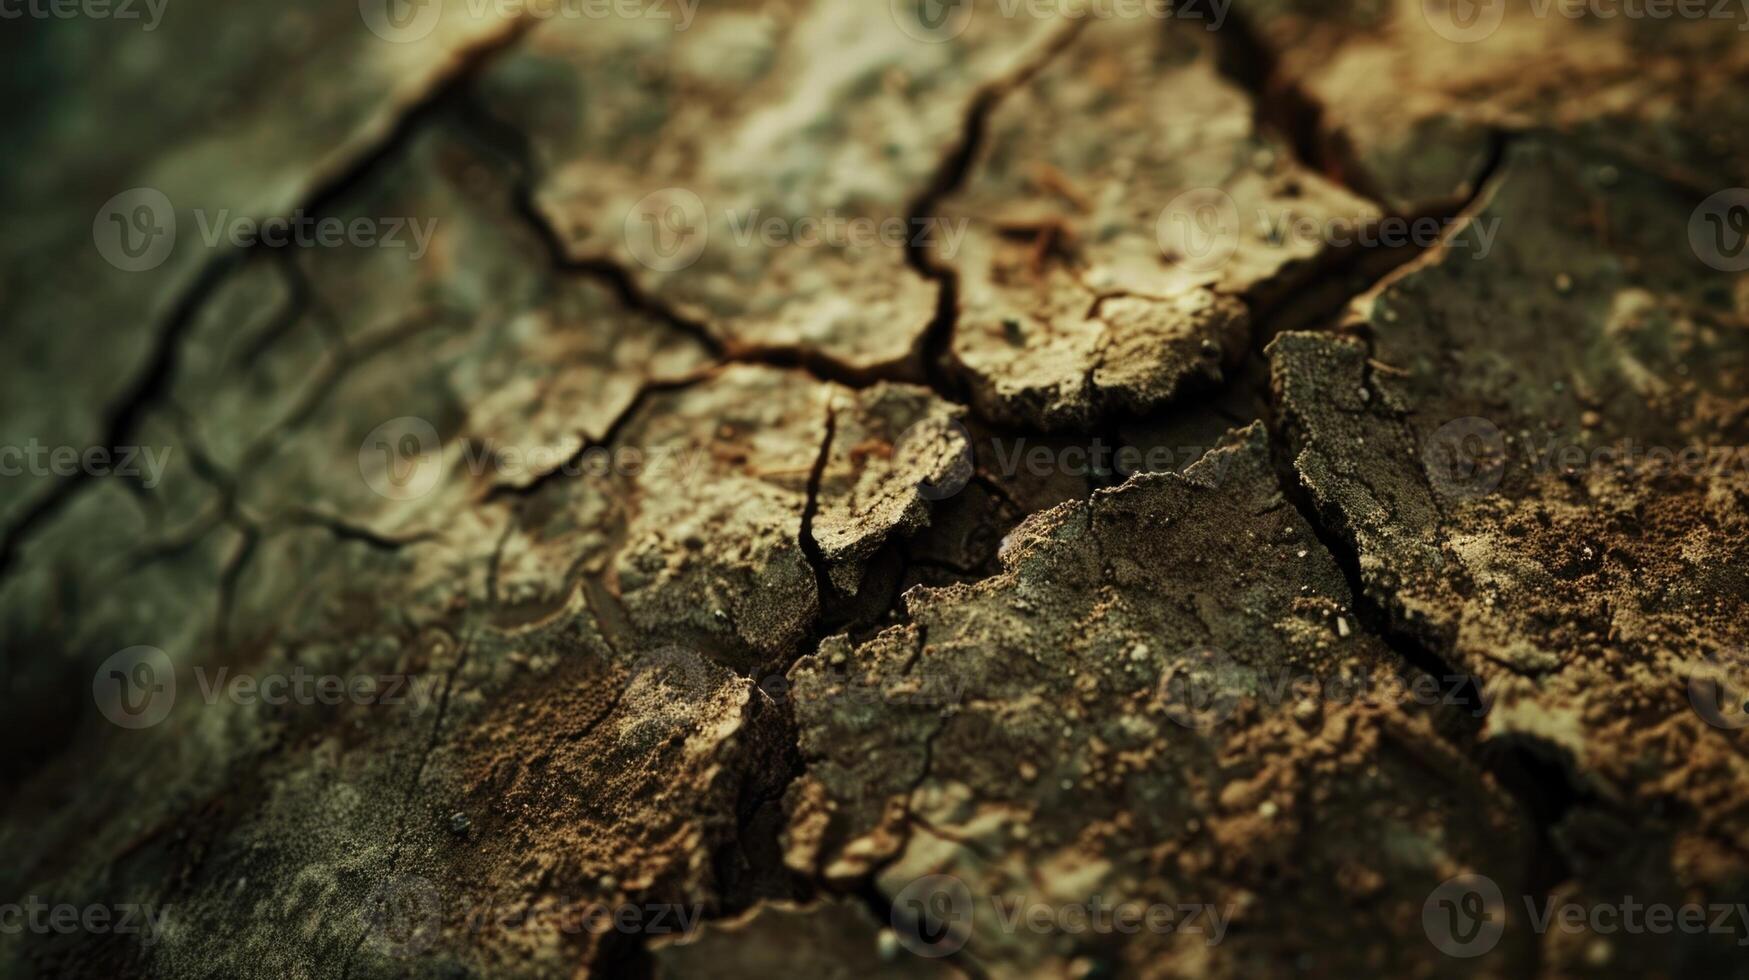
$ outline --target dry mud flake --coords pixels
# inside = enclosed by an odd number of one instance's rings
[[[1046,65],[998,103],[963,189],[943,202],[943,224],[962,231],[963,240],[935,242],[931,260],[956,274],[960,308],[950,351],[981,413],[999,421],[1058,430],[1084,428],[1111,411],[1143,412],[1169,400],[1193,383],[1215,383],[1240,361],[1252,337],[1247,301],[1273,297],[1308,273],[1325,251],[1320,230],[1340,222],[1352,228],[1378,216],[1375,208],[1295,164],[1286,144],[1256,130],[1251,98],[1220,76],[1211,34],[1177,21],[1095,19]]]
[[[767,657],[785,654],[815,613],[814,572],[800,546],[810,486],[831,429],[864,434],[948,415],[926,392],[889,385],[857,393],[773,368],[738,367],[650,398],[613,448],[642,450],[639,470],[546,481],[533,489],[493,559],[493,594],[509,600],[448,629],[462,637],[460,653],[444,676],[440,713],[415,728],[371,726],[345,793],[397,817],[340,822],[390,846],[314,847],[287,853],[275,844],[288,822],[315,802],[286,790],[243,824],[233,848],[321,883],[322,935],[353,941],[355,976],[374,976],[463,965],[495,975],[549,976],[582,962],[608,973],[627,950],[721,912],[781,864],[780,855],[744,851],[776,836],[772,806],[791,768],[776,706],[751,682],[713,661],[750,646]],[[928,452],[840,458],[844,489],[821,485],[818,507],[863,534],[920,519],[898,487],[923,483],[947,464]],[[716,619],[673,621],[701,587],[761,604],[733,605],[732,636]],[[570,583],[558,609],[536,616],[514,606],[534,584]],[[603,914],[638,908],[639,922],[608,928]],[[220,916],[209,893],[183,899],[206,916]],[[402,761],[386,770],[362,761],[379,756]],[[722,586],[730,574],[752,574],[758,580]],[[177,955],[216,955],[193,942]],[[788,888],[781,883],[757,886],[764,895]]]
[[[974,584],[914,590],[905,597],[909,622],[858,646],[836,637],[792,669],[790,689],[806,771],[790,791],[786,859],[792,868],[842,887],[873,877],[907,949],[935,956],[954,952],[993,976],[1079,976],[1105,969],[1141,974],[1246,976],[1290,962],[1318,972],[1442,966],[1455,975],[1470,967],[1423,956],[1422,901],[1447,876],[1478,870],[1518,888],[1529,841],[1516,808],[1436,736],[1430,712],[1408,708],[1393,696],[1402,668],[1381,644],[1356,629],[1340,570],[1279,491],[1259,425],[1180,474],[1149,474],[1032,517],[1011,535],[1000,575]],[[1062,922],[1032,926],[1033,905],[1155,911],[1155,926],[1127,933]],[[1530,944],[1520,937],[1502,945],[1503,974],[1525,966]],[[1338,692],[1307,695],[1298,683]]]
[[[1515,142],[1454,239],[1356,302],[1352,336],[1287,334],[1271,346],[1275,396],[1297,450],[1294,467],[1325,519],[1357,550],[1363,584],[1400,631],[1481,681],[1489,704],[1483,750],[1519,752],[1552,771],[1539,782],[1555,801],[1553,839],[1578,888],[1594,901],[1722,899],[1744,896],[1749,774],[1743,746],[1749,531],[1744,515],[1749,473],[1740,449],[1749,433],[1749,343],[1745,343],[1749,284],[1699,263],[1687,221],[1693,196],[1622,164],[1605,183],[1593,158],[1556,143]],[[1727,938],[1641,935],[1562,952],[1588,969],[1650,969],[1675,961],[1723,964],[1733,953]],[[1491,223],[1498,239],[1484,255],[1475,233]]]
[[[230,975],[286,975],[343,962],[365,977],[458,966],[499,975],[551,976],[583,963],[610,964],[652,936],[718,911],[782,858],[741,854],[748,841],[776,840],[774,804],[790,771],[777,714],[754,684],[713,661],[786,665],[817,614],[816,571],[802,546],[809,514],[834,531],[831,567],[853,581],[864,553],[924,522],[925,488],[953,474],[961,445],[950,438],[905,439],[912,427],[952,436],[952,413],[923,389],[882,385],[858,392],[776,368],[734,367],[641,396],[604,471],[562,472],[506,499],[475,499],[484,484],[447,470],[430,492],[397,502],[444,523],[442,534],[398,543],[346,526],[278,520],[237,532],[223,524],[125,574],[97,564],[72,597],[85,613],[79,651],[113,651],[145,637],[164,648],[183,687],[173,712],[144,732],[87,717],[91,744],[108,748],[98,781],[119,800],[76,827],[30,820],[7,831],[22,852],[67,855],[16,869],[18,886],[56,894],[103,894],[177,909],[177,926],[148,951],[124,942],[38,944],[16,954],[39,964],[191,974],[220,963]],[[44,635],[69,614],[53,574],[95,536],[152,543],[118,484],[85,496],[34,539],[4,595],[12,637]],[[292,674],[403,677],[397,703],[276,705],[204,694],[220,669],[253,678]],[[19,812],[52,811],[75,755],[27,777]],[[311,418],[358,416],[383,384],[355,391],[340,383]],[[702,592],[729,597],[732,620],[691,616]],[[333,433],[314,422],[285,435],[319,454]],[[638,929],[602,928],[600,911],[640,907]],[[454,339],[474,370],[493,361],[465,333]],[[602,368],[552,360],[561,380]],[[451,362],[438,357],[417,370],[441,379]],[[88,679],[95,654],[61,667]],[[328,489],[263,488],[270,499]],[[253,927],[237,932],[235,909],[249,908]],[[127,551],[113,563],[124,571],[141,559]],[[71,832],[89,846],[58,845]]]
[[[184,338],[166,413],[183,419],[165,428],[183,434],[170,478],[196,481],[199,460],[226,476],[245,515],[265,526],[318,514],[396,541],[419,535],[476,535],[464,518],[493,491],[520,489],[576,463],[583,448],[602,441],[647,387],[693,376],[707,366],[705,347],[684,332],[624,306],[609,287],[584,276],[551,272],[539,239],[517,215],[506,163],[449,119],[441,117],[410,139],[332,208],[331,217],[349,223],[383,213],[404,216],[396,247],[316,249],[277,274],[270,260],[252,261],[221,283]]]
[[[1318,118],[1318,150],[1347,182],[1369,189],[1399,214],[1443,209],[1468,199],[1494,154],[1495,134],[1546,129],[1566,132],[1694,187],[1716,190],[1749,182],[1749,114],[1740,93],[1749,82],[1749,47],[1743,41],[1749,8],[1713,0],[1683,8],[1706,15],[1644,15],[1656,6],[1618,6],[1533,0],[1341,0],[1237,0],[1233,16],[1251,27],[1275,71],[1271,90],[1298,99]],[[1590,16],[1596,10],[1614,11],[1615,16]]]
[[[743,799],[771,798],[786,766],[762,770],[755,760],[782,759],[768,704],[746,680],[683,651],[615,652],[580,604],[538,628],[503,632],[462,614],[435,635],[429,658],[393,702],[347,706],[280,736],[288,751],[263,753],[225,774],[218,793],[134,841],[109,861],[103,892],[173,910],[162,934],[148,948],[127,940],[40,944],[31,955],[40,966],[79,974],[293,976],[331,973],[362,977],[425,975],[556,976],[587,966],[613,973],[605,959],[717,912],[718,897],[735,891]],[[639,908],[637,922],[614,925],[611,912]],[[226,708],[208,705],[201,726]]]
[[[3,245],[8,284],[0,292],[0,313],[15,341],[0,390],[0,418],[7,444],[85,447],[133,434],[104,431],[141,376],[151,373],[157,344],[207,266],[234,251],[233,232],[247,236],[263,218],[287,217],[388,138],[400,115],[464,65],[471,52],[502,42],[515,25],[490,14],[474,16],[466,0],[426,3],[419,36],[393,43],[371,30],[358,4],[342,3],[307,9],[270,3],[193,1],[189,3],[129,5],[142,18],[162,14],[150,31],[120,18],[85,17],[45,21],[8,55],[17,59],[6,83],[7,103],[18,106],[1,193],[13,229]],[[8,525],[50,490],[51,476],[4,477],[0,525]],[[66,323],[110,324],[103,343],[94,344]]]
[[[798,654],[820,611],[822,584],[834,593],[856,594],[868,560],[886,539],[913,533],[928,521],[929,489],[960,477],[966,445],[948,405],[920,387],[880,384],[857,392],[798,372],[736,364],[699,384],[653,395],[628,423],[613,449],[614,459],[639,461],[624,488],[624,540],[613,559],[605,588],[639,635],[696,648],[727,664],[780,669]],[[808,549],[818,546],[822,567],[815,566]]]
[[[568,258],[586,262],[606,261],[626,271],[641,288],[705,327],[731,351],[797,350],[863,373],[909,361],[936,312],[938,286],[906,264],[912,242],[941,233],[932,223],[914,222],[910,210],[963,138],[968,116],[981,93],[1037,57],[1060,21],[997,15],[995,0],[978,3],[963,32],[937,43],[924,36],[911,4],[736,0],[702,5],[686,30],[663,18],[554,18],[481,78],[480,92],[493,112],[527,134],[538,179],[534,201]]]

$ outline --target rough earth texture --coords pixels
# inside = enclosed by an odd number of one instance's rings
[[[1525,3],[1339,2],[1256,0],[1113,17],[1113,5],[733,0],[586,17],[581,8],[433,2],[407,26],[365,3],[302,8],[190,0],[149,31],[97,18],[45,21],[6,37],[15,150],[6,165],[0,446],[145,451],[162,468],[7,469],[0,478],[1,976],[762,977],[1749,976],[1749,517],[1749,207],[1749,193],[1709,204],[1749,176],[1744,16],[1652,22]],[[425,248],[207,240],[212,224],[295,216],[430,227]],[[1724,931],[1535,927],[1547,904],[1618,909],[1625,903],[1729,910]],[[134,271],[103,248],[112,200],[146,187],[177,217],[156,264]],[[1457,956],[1442,897],[1454,882],[1490,882],[1495,940]],[[36,903],[152,915],[149,933],[101,925],[11,927]],[[1089,928],[1063,911],[1165,909],[1145,928]],[[1439,234],[1386,242],[1392,222]]]

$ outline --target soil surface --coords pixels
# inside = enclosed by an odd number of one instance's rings
[[[1749,188],[1749,14],[1735,8],[1652,20],[1564,3],[1282,0],[1179,4],[789,0],[529,5],[433,0],[385,18],[379,4],[185,0],[149,29],[98,16],[43,21],[6,40],[15,150],[6,164],[0,446],[17,465],[0,468],[0,854],[0,976],[251,977],[1626,977],[1749,976]],[[271,223],[370,231],[275,241]]]

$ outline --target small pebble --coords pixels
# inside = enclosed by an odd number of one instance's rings
[[[1570,275],[1563,273],[1555,275],[1554,284],[1557,292],[1564,294],[1569,293],[1573,286],[1573,281]]]
[[[1260,804],[1257,811],[1259,815],[1265,819],[1273,819],[1278,813],[1278,805],[1273,801],[1266,800]]]
[[[459,836],[466,836],[471,828],[471,820],[464,812],[456,811],[449,816],[449,825],[451,832]]]

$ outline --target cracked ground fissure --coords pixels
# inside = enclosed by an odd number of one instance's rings
[[[470,88],[476,74],[519,40],[480,53],[397,122],[391,135],[310,202],[317,212],[342,199],[442,113],[451,113],[517,170],[517,217],[542,241],[555,270],[602,282],[628,308],[650,316],[699,344],[709,355],[709,366],[678,380],[645,380],[599,440],[584,438],[573,462],[590,448],[613,447],[652,397],[704,384],[731,364],[798,370],[827,386],[859,392],[888,382],[922,383],[947,404],[969,406],[964,378],[950,355],[958,317],[959,276],[919,248],[907,248],[907,264],[917,275],[939,284],[937,312],[905,365],[861,370],[806,346],[781,347],[729,344],[707,327],[670,309],[612,260],[582,261],[568,257],[562,240],[534,205],[532,156],[526,138],[473,103]],[[1122,425],[1165,421],[1258,381],[1264,347],[1286,329],[1324,329],[1354,300],[1418,257],[1418,252],[1390,256],[1381,261],[1363,249],[1338,257],[1308,286],[1323,290],[1340,277],[1342,287],[1298,303],[1293,293],[1271,302],[1244,297],[1254,317],[1246,365],[1211,387],[1196,388],[1144,414],[1109,411],[1099,417],[1097,426],[1056,436],[1123,444]],[[1552,828],[1583,795],[1564,763],[1548,763],[1528,748],[1497,742],[1479,748],[1477,734],[1486,708],[1478,680],[1469,675],[1457,723],[1437,730],[1459,752],[1479,763],[1519,802],[1541,843],[1528,878],[1545,896],[1569,874],[1564,859],[1548,839]],[[1339,516],[1319,507],[1300,481],[1279,406],[1266,389],[1262,401],[1268,453],[1280,491],[1334,559],[1351,594],[1358,629],[1382,642],[1401,662],[1422,674],[1454,678],[1462,673],[1376,602],[1360,571],[1361,551]],[[826,406],[824,436],[807,475],[797,541],[819,597],[819,607],[795,652],[776,673],[818,655],[830,632],[857,620],[902,623],[903,588],[873,614],[845,610],[813,528],[820,511],[822,478],[832,452],[837,415],[831,403]],[[165,401],[187,327],[221,282],[246,260],[241,252],[208,263],[165,324],[148,365],[112,414],[106,442],[119,447],[152,408]],[[238,525],[245,542],[226,570],[220,596],[221,623],[228,619],[238,581],[264,535],[305,525],[378,551],[395,551],[422,540],[420,534],[400,538],[309,509],[262,526],[238,512],[233,478],[201,456],[222,500],[215,521]],[[1225,36],[1239,65],[1233,74],[1253,90],[1261,114],[1267,104],[1286,106],[1283,116],[1270,112],[1264,121],[1286,129],[1290,144],[1313,169],[1332,170],[1314,102],[1289,85],[1284,94],[1260,41],[1248,30]],[[990,119],[1000,101],[1073,43],[1075,31],[1065,32],[1048,54],[1010,78],[981,91],[966,116],[961,140],[908,211],[914,217],[930,213],[970,177]],[[795,761],[774,792],[757,792],[737,805],[736,818],[744,838],[757,815],[782,799],[806,769],[796,721],[786,705],[776,725]],[[61,484],[8,528],[0,551],[1,578],[30,534],[85,491],[83,480]],[[884,922],[893,912],[875,877],[906,850],[903,842],[851,887],[817,878],[788,884],[806,899],[823,893],[851,894]],[[467,639],[447,672],[426,749],[413,770],[396,824],[408,821],[421,774],[437,746],[452,692],[465,666]],[[563,477],[563,466],[516,487],[494,488],[482,500],[483,506],[539,494]],[[643,945],[624,941],[602,947],[595,964],[649,970]],[[593,616],[608,644],[639,642],[624,616]],[[774,897],[756,890],[722,902],[708,917],[720,918]],[[513,500],[511,521],[492,554],[489,591],[496,597],[499,560],[523,500]],[[1507,138],[1499,137],[1493,158],[1477,182],[1476,198],[1494,178]],[[781,823],[769,823],[756,850],[778,852]],[[346,370],[344,361],[313,394],[310,406],[320,401]],[[293,289],[293,319],[314,301],[306,288]],[[254,357],[271,344],[288,317],[257,339]],[[1050,438],[1045,432],[1014,427],[992,427],[1015,437]],[[747,848],[746,840],[729,840],[714,861]],[[976,977],[982,967],[965,957],[949,960]],[[1365,183],[1343,165],[1340,173],[1357,193]],[[930,775],[928,741],[918,786]],[[364,938],[360,933],[345,964],[350,969]],[[1118,481],[1111,474],[1088,489],[1109,488]],[[907,538],[892,543],[906,550],[905,570],[912,564]],[[606,564],[619,558],[619,544],[607,551]],[[1471,200],[1439,217],[1453,217]]]
[[[555,271],[595,278],[608,285],[626,307],[646,313],[702,344],[714,358],[713,370],[736,363],[800,369],[821,381],[859,390],[882,381],[925,381],[941,398],[963,404],[963,386],[946,355],[956,318],[957,279],[952,270],[934,264],[922,247],[907,245],[907,257],[918,274],[942,284],[939,310],[919,345],[915,365],[892,371],[859,372],[824,355],[800,348],[730,348],[703,326],[671,310],[656,297],[645,292],[613,261],[571,259],[549,224],[533,205],[532,164],[526,137],[479,106],[471,94],[472,80],[497,56],[520,42],[520,34],[470,59],[469,63],[398,119],[389,136],[311,200],[305,209],[320,213],[349,194],[439,115],[452,114],[520,174],[516,202],[520,218],[543,240]],[[1040,57],[979,93],[965,119],[962,137],[908,212],[925,216],[966,181],[982,143],[990,114],[1004,97],[1022,86],[1074,42],[1084,25],[1078,22],[1062,32]],[[113,416],[111,445],[120,445],[137,421],[167,390],[183,332],[219,284],[245,260],[244,252],[231,252],[209,265],[168,322],[148,369]],[[704,372],[687,379],[645,383],[599,443],[586,441],[569,463],[591,447],[614,445],[619,430],[640,410],[651,393],[686,389],[709,376]],[[376,548],[397,549],[410,541],[384,538],[365,528],[347,526],[339,517],[306,512],[287,521],[325,528],[342,540],[356,540]],[[1302,153],[1309,147],[1307,124],[1317,120],[1305,99],[1290,98],[1283,102],[1260,100],[1258,105],[1287,104],[1290,114],[1265,116],[1264,125],[1285,127]],[[1136,421],[1156,421],[1176,415],[1199,393],[1213,399],[1226,389],[1246,382],[1236,376],[1216,387],[1162,406]],[[1108,412],[1109,426],[1089,432],[1059,434],[1071,440],[1102,438],[1115,448],[1125,444],[1115,427],[1124,420],[1122,412]],[[1322,315],[1330,316],[1389,272],[1388,268],[1319,308]],[[64,502],[59,493],[13,529],[9,539],[23,540],[30,524],[48,516]],[[815,543],[803,537],[825,600],[833,595]],[[1289,493],[1327,546],[1338,540],[1312,514],[1301,495]],[[816,637],[804,645],[803,657],[815,649],[833,624],[848,620],[823,611]],[[314,298],[304,286],[280,322],[294,320]],[[1252,38],[1234,42],[1240,65],[1250,64],[1258,51]],[[1249,85],[1268,80],[1268,72],[1244,67],[1234,73]],[[563,466],[512,492],[524,496],[559,475]],[[1418,670],[1438,663],[1430,654],[1402,654]],[[809,535],[818,475],[812,482],[804,535]],[[313,391],[309,404],[314,405],[337,380],[333,377]],[[1380,620],[1356,611],[1366,629],[1378,630]],[[1042,433],[1010,428],[1010,438],[1045,437]],[[1260,329],[1255,334],[1258,350],[1274,333]],[[882,616],[892,616],[904,599],[897,595]],[[830,428],[817,465],[823,465],[830,445]],[[255,343],[258,350],[273,341],[266,333]],[[1332,549],[1348,567],[1354,556]],[[1339,264],[1330,275],[1344,275],[1348,266]],[[1394,257],[1392,269],[1414,256]],[[246,526],[252,539],[264,529]],[[1103,480],[1115,482],[1116,474],[1106,471]],[[247,547],[237,561],[247,562]]]

